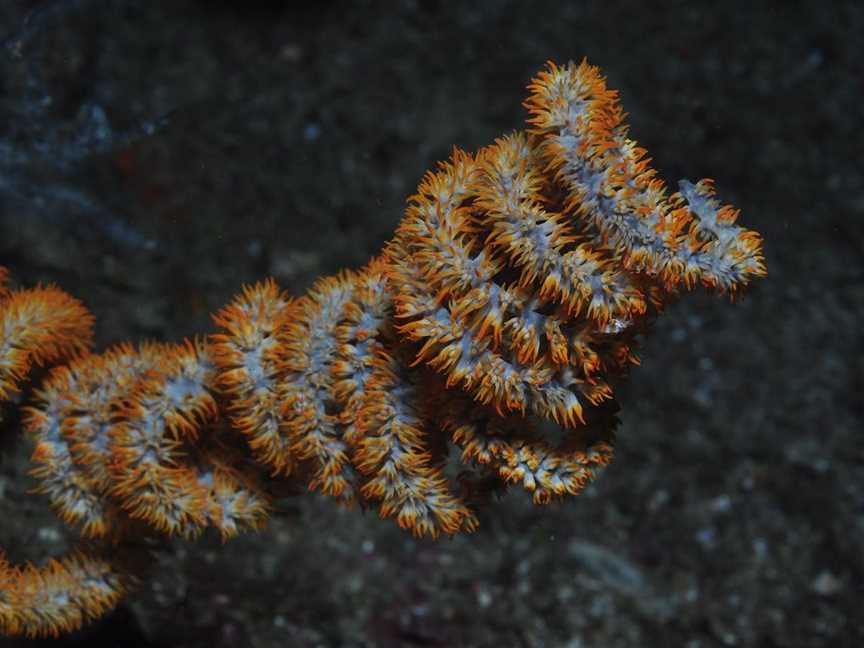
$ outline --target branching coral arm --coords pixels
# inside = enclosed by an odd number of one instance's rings
[[[41,567],[13,567],[0,557],[0,633],[42,635],[67,631],[108,610],[135,581],[114,550],[138,531],[192,539],[212,527],[225,539],[264,525],[272,503],[260,473],[299,479],[341,503],[368,502],[416,536],[436,537],[474,530],[485,484],[521,485],[538,505],[580,493],[612,459],[617,406],[612,389],[638,361],[637,342],[669,301],[698,284],[733,295],[765,272],[760,235],[737,225],[738,211],[716,199],[712,182],[682,182],[671,196],[639,146],[628,137],[622,109],[597,69],[584,63],[548,66],[529,86],[530,130],[505,136],[475,154],[459,151],[424,176],[385,252],[360,269],[321,279],[304,295],[293,299],[270,280],[248,287],[213,318],[219,329],[208,337],[179,344],[123,344],[99,355],[87,353],[92,319],[80,303],[54,287],[10,291],[0,267],[0,400],[15,393],[31,366],[67,358],[67,365],[53,368],[24,411],[24,426],[35,446],[33,475],[60,517],[93,541],[116,542],[111,553],[79,553]],[[458,478],[448,476],[455,460],[463,466]]]

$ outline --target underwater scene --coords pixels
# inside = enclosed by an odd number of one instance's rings
[[[429,648],[434,647],[839,647],[864,645],[864,398],[864,130],[863,5],[859,3],[555,2],[369,2],[9,0],[0,9],[0,646]]]

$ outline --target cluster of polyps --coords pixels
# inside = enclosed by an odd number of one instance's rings
[[[266,521],[270,498],[258,472],[246,460],[248,453],[274,477],[296,477],[343,503],[377,503],[381,514],[421,537],[475,530],[474,509],[491,482],[522,485],[538,504],[579,492],[612,457],[615,383],[634,362],[637,338],[680,290],[700,284],[731,295],[764,272],[760,235],[736,225],[737,211],[716,201],[712,183],[680,181],[679,192],[670,195],[626,130],[620,105],[595,67],[570,64],[561,68],[551,63],[529,86],[530,130],[506,136],[475,154],[459,151],[424,178],[385,252],[362,269],[322,279],[304,296],[292,299],[271,280],[247,288],[213,318],[220,330],[206,339],[177,345],[125,344],[100,355],[82,353],[90,339],[91,318],[80,303],[53,287],[0,293],[0,398],[6,399],[33,365],[75,355],[69,364],[53,369],[24,416],[35,445],[33,473],[61,517],[88,537],[121,540],[137,527],[190,538],[213,526],[226,539]],[[114,550],[112,554],[79,553],[41,568],[13,568],[0,555],[0,633],[34,635],[67,631],[111,608],[135,579]],[[449,447],[456,446],[462,465],[457,480],[447,477]]]

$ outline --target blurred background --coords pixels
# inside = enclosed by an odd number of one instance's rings
[[[267,530],[222,545],[217,538],[168,544],[154,559],[153,576],[109,618],[53,645],[260,647],[615,646],[864,646],[864,448],[861,437],[864,381],[864,181],[860,159],[864,146],[864,5],[860,2],[431,2],[329,2],[68,0],[33,2],[2,0],[0,15],[0,260],[20,286],[53,281],[83,300],[97,318],[97,347],[129,339],[176,340],[211,330],[210,316],[245,284],[269,276],[299,295],[316,277],[363,264],[389,238],[421,176],[457,146],[471,151],[524,124],[525,86],[545,62],[590,59],[620,92],[633,137],[648,150],[663,179],[714,177],[722,199],[742,208],[741,223],[763,233],[769,275],[735,303],[697,291],[670,308],[642,349],[643,364],[618,391],[623,409],[615,463],[581,497],[541,509],[516,490],[480,512],[480,531],[451,540],[418,542],[373,512],[343,511],[319,495],[289,496]],[[0,422],[0,543],[16,561],[60,554],[70,540],[44,500],[29,494],[28,455],[13,403]],[[0,639],[2,648],[43,643]]]

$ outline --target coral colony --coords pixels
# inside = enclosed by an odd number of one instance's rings
[[[759,234],[736,225],[737,210],[716,200],[711,181],[683,182],[670,194],[635,141],[628,138],[621,107],[596,67],[550,64],[530,84],[528,129],[504,136],[475,154],[457,150],[423,179],[393,237],[366,267],[319,280],[304,297],[291,297],[271,280],[249,287],[213,317],[218,330],[207,337],[176,344],[123,344],[100,354],[89,353],[92,318],[80,302],[54,287],[0,291],[0,399],[9,400],[33,366],[69,362],[52,369],[23,412],[24,427],[34,446],[32,475],[60,517],[89,541],[85,548],[40,567],[9,565],[0,552],[0,635],[58,635],[110,611],[139,578],[123,557],[124,540],[143,531],[193,539],[211,526],[226,540],[245,530],[263,528],[271,505],[267,485],[277,479],[295,478],[347,505],[359,500],[418,536],[436,537],[474,530],[485,484],[520,485],[540,504],[579,493],[613,457],[614,385],[637,360],[636,342],[672,298],[700,284],[718,293],[734,294],[765,272]],[[445,475],[448,451],[461,464],[458,479]]]

